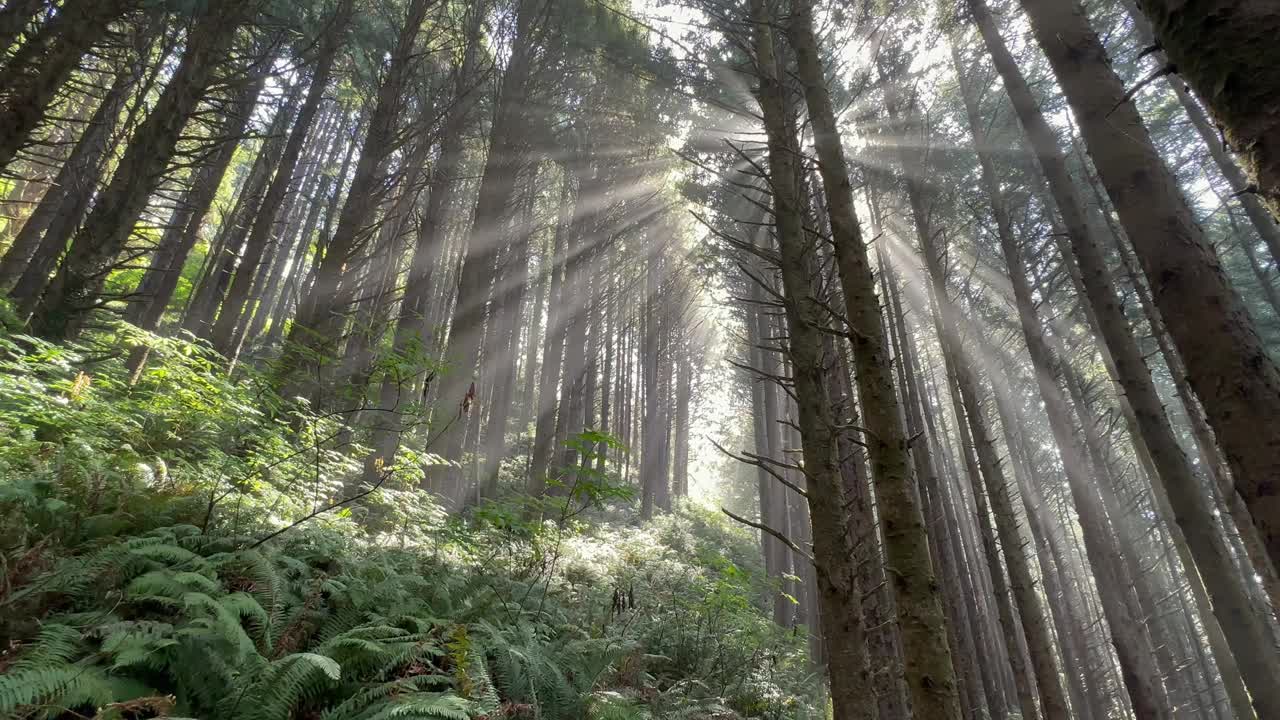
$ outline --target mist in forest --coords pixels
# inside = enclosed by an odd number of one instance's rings
[[[0,0],[0,717],[20,719],[885,720],[1273,720],[1280,706],[1280,4],[1116,0]]]

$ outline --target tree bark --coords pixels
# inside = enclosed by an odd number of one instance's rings
[[[512,40],[510,60],[502,79],[498,102],[489,136],[489,147],[481,179],[470,235],[459,276],[457,301],[447,343],[447,373],[442,388],[442,409],[450,415],[463,406],[466,396],[480,378],[475,371],[480,360],[488,297],[494,277],[500,234],[515,188],[517,172],[525,157],[524,142],[518,127],[526,111],[524,98],[531,71],[532,33],[543,4],[540,0],[520,0],[515,11],[515,36]],[[455,467],[462,456],[462,431],[455,426],[444,433],[441,454],[449,464],[444,467],[443,490],[447,500],[458,493],[462,478]]]
[[[529,493],[536,498],[545,494],[547,487],[547,475],[556,437],[558,399],[557,388],[560,381],[565,343],[564,330],[566,316],[565,299],[565,287],[568,259],[576,243],[572,242],[573,185],[570,173],[566,170],[563,175],[560,200],[552,251],[549,257],[550,279],[547,326],[543,338],[542,361],[539,371],[538,391],[534,414],[535,431],[527,481]]]
[[[206,339],[210,337],[213,324],[229,283],[233,277],[246,235],[256,216],[265,189],[285,144],[287,131],[303,87],[302,83],[296,83],[285,91],[285,98],[276,109],[255,158],[244,181],[231,211],[219,228],[217,236],[211,244],[207,260],[207,267],[193,293],[184,316],[183,327],[190,332]]]
[[[1188,371],[1189,379],[1223,448],[1239,489],[1262,535],[1274,563],[1280,556],[1280,484],[1274,482],[1280,471],[1280,407],[1280,370],[1267,354],[1239,296],[1231,286],[1211,246],[1182,197],[1174,179],[1156,151],[1132,101],[1126,99],[1124,87],[1109,66],[1107,55],[1077,1],[1072,0],[1022,0],[1033,30],[1046,53],[1078,121],[1093,161],[1145,272],[1155,300]],[[1163,36],[1157,21],[1157,37]]]
[[[147,330],[156,330],[177,285],[187,257],[197,241],[205,219],[221,185],[238,145],[239,138],[243,136],[265,84],[265,75],[251,81],[246,81],[239,95],[229,101],[217,133],[222,139],[203,164],[196,170],[190,186],[170,219],[148,269],[140,281],[125,315],[127,320]]]
[[[1167,84],[1184,110],[1193,127],[1208,150],[1215,164],[1234,192],[1240,192],[1248,186],[1248,181],[1243,171],[1223,142],[1217,127],[1205,112],[1182,80],[1175,76],[1167,76]],[[1244,192],[1236,197],[1242,206],[1259,236],[1267,246],[1272,257],[1271,270],[1280,262],[1280,226],[1257,194],[1252,192]],[[1152,47],[1156,43],[1150,23],[1137,6],[1136,0],[1118,0],[1133,21],[1138,42],[1145,47]],[[1162,52],[1156,55],[1161,61],[1168,62]]]
[[[1275,684],[1263,679],[1280,675],[1280,664],[1272,647],[1261,639],[1266,635],[1252,610],[1245,585],[1234,569],[1229,550],[1200,481],[1178,443],[1149,370],[1124,311],[1100,245],[1086,219],[1083,205],[1067,170],[1061,150],[1019,70],[1003,52],[990,16],[980,6],[974,14],[988,43],[1005,86],[1048,183],[1068,236],[1072,253],[1063,255],[1068,266],[1078,263],[1078,271],[1070,272],[1088,303],[1090,324],[1103,339],[1108,368],[1122,392],[1125,414],[1135,423],[1136,439],[1169,496],[1175,520],[1188,540],[1190,551],[1212,597],[1215,618],[1205,618],[1205,623],[1219,623],[1231,644],[1215,648],[1224,663],[1235,664],[1231,656],[1250,658],[1242,671],[1256,698],[1265,696]],[[1005,258],[1020,254],[993,160],[982,142],[980,112],[957,54],[955,62],[981,168],[983,185],[991,204]],[[1231,694],[1238,714],[1249,713],[1246,696],[1239,692]],[[1020,270],[1008,263],[1010,275]],[[1214,628],[1209,637],[1218,637]]]
[[[902,637],[906,678],[914,714],[921,720],[951,720],[959,716],[958,692],[947,640],[940,594],[932,566],[922,512],[912,476],[910,450],[903,428],[903,415],[894,388],[873,274],[854,209],[851,184],[821,60],[814,37],[811,5],[803,0],[794,7],[788,29],[814,132],[838,272],[844,292],[846,316],[854,351],[855,374],[867,431],[862,438],[867,444],[884,530],[888,564],[896,569],[893,578]]]
[[[29,315],[67,243],[87,209],[104,167],[104,160],[123,109],[133,88],[142,79],[148,60],[148,54],[156,33],[148,33],[135,43],[136,53],[129,60],[128,66],[117,74],[69,156],[60,168],[51,185],[17,234],[0,263],[0,291],[9,291],[20,317],[24,319]]]
[[[0,73],[0,88],[4,89],[0,103],[0,169],[8,166],[41,122],[58,92],[79,65],[82,57],[107,34],[110,24],[136,6],[136,0],[95,0],[91,2],[73,2],[65,4],[34,36],[21,46]],[[201,29],[193,26],[192,32]]]
[[[204,8],[195,18],[181,61],[150,113],[134,133],[109,185],[103,190],[86,221],[73,238],[68,254],[46,291],[32,322],[34,332],[48,338],[70,339],[79,334],[88,313],[98,305],[97,290],[127,240],[150,195],[161,180],[182,131],[208,89],[215,69],[230,45],[247,9],[244,0],[233,0]]]
[[[357,288],[347,269],[366,248],[376,225],[370,221],[391,189],[389,162],[391,155],[401,145],[397,137],[397,125],[411,68],[418,61],[415,49],[427,12],[435,0],[412,0],[408,5],[385,76],[378,90],[375,104],[350,187],[332,238],[327,243],[323,256],[315,261],[314,280],[298,309],[280,364],[283,375],[280,379],[297,395],[317,399],[325,377],[331,375],[344,334],[348,310]]]
[[[29,319],[49,282],[50,277],[85,215],[107,167],[107,159],[122,110],[128,103],[131,90],[127,88],[115,95],[110,94],[116,85],[137,85],[147,74],[150,46],[158,33],[159,21],[154,21],[135,33],[131,71],[120,73],[82,134],[79,140],[35,210],[28,218],[9,252],[14,255],[12,267],[18,274],[10,291],[17,314],[24,321]],[[146,80],[133,92],[136,101],[123,119],[126,127],[130,126],[143,104],[139,101],[149,91],[158,71],[157,63]],[[26,182],[29,188],[39,187],[40,183]],[[31,253],[23,265],[22,252]],[[8,253],[4,262],[11,263]]]
[[[833,715],[836,720],[874,717],[865,655],[861,595],[843,500],[845,493],[837,459],[834,420],[827,391],[827,363],[822,350],[822,329],[826,324],[826,312],[815,299],[815,259],[804,230],[804,201],[801,195],[798,145],[774,50],[772,19],[763,0],[752,0],[751,15],[756,78],[760,81],[757,96],[763,111],[768,147],[769,175],[777,233],[784,305],[788,329],[787,350],[791,363],[813,535],[813,553],[823,631],[826,637]],[[845,207],[851,209],[853,201],[846,185]],[[869,267],[865,278],[874,293]],[[879,326],[878,306],[874,308],[874,322]],[[922,548],[927,570],[928,548]],[[935,614],[941,619],[940,605]],[[944,632],[938,638],[945,644]]]
[[[239,345],[235,336],[256,273],[277,225],[279,209],[295,179],[295,170],[326,91],[345,36],[345,30],[353,9],[354,0],[341,0],[321,37],[308,92],[295,118],[272,179],[259,204],[238,265],[210,334],[211,342],[216,349],[233,362]]]
[[[1280,34],[1280,8],[1267,0],[1210,0],[1194,3],[1171,0],[1137,0],[1150,20],[1154,35],[1178,73],[1205,103],[1227,143],[1238,154],[1255,190],[1275,215],[1280,216],[1280,117],[1273,110],[1276,97],[1280,94],[1280,84],[1273,71],[1280,63],[1280,46],[1274,41]]]

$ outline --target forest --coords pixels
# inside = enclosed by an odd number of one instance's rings
[[[0,719],[392,720],[1280,720],[1280,4],[1270,0],[0,0]]]

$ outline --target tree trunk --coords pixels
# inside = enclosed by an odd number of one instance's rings
[[[692,391],[692,377],[694,369],[693,363],[686,350],[682,349],[676,352],[676,378],[674,397],[675,407],[674,436],[673,479],[674,495],[683,498],[688,495],[690,445],[689,441],[690,427],[690,402]]]
[[[1232,156],[1229,148],[1224,146],[1219,131],[1181,79],[1170,75],[1166,83],[1183,108],[1192,125],[1207,148],[1215,164],[1234,192],[1240,192],[1247,187],[1248,181],[1243,171]],[[1256,193],[1244,192],[1236,197],[1244,209],[1259,236],[1266,244],[1272,257],[1271,268],[1280,262],[1280,226]],[[1138,8],[1136,0],[1118,0],[1134,23],[1138,42],[1145,47],[1154,46],[1155,40],[1150,23]],[[1156,56],[1164,59],[1162,53]]]
[[[534,167],[526,183],[524,209],[513,230],[516,236],[509,245],[504,263],[504,272],[499,276],[494,293],[494,316],[498,350],[490,366],[490,374],[494,397],[491,406],[486,431],[485,456],[480,479],[484,497],[497,496],[499,473],[502,459],[506,456],[506,431],[511,412],[516,382],[515,369],[519,346],[519,322],[530,278],[529,269],[538,176],[538,171]]]
[[[1178,73],[1207,105],[1216,125],[1221,128],[1227,145],[1237,152],[1256,191],[1275,215],[1280,216],[1280,118],[1272,109],[1280,88],[1273,69],[1280,65],[1280,48],[1275,41],[1280,34],[1280,8],[1267,0],[1210,0],[1194,3],[1171,0],[1137,0],[1150,20],[1154,35]]]
[[[543,6],[539,0],[519,0],[515,15],[515,36],[511,42],[511,56],[502,79],[498,104],[490,130],[488,151],[480,182],[470,235],[459,276],[457,301],[447,343],[447,362],[449,373],[442,387],[442,409],[449,414],[462,407],[466,396],[480,378],[475,373],[481,351],[488,299],[494,276],[500,236],[515,189],[517,171],[526,155],[519,127],[526,110],[524,98],[531,71],[532,33]],[[462,434],[459,426],[445,432],[440,452],[447,462],[455,465],[462,457]],[[443,490],[447,498],[455,493],[461,476],[452,465],[445,465]]]
[[[155,33],[147,33],[145,37],[139,36],[135,45],[136,53],[130,58],[128,67],[117,74],[69,156],[63,164],[49,188],[17,234],[0,263],[0,291],[10,291],[20,317],[25,320],[33,309],[69,239],[86,211],[104,167],[104,160],[121,114],[132,90],[144,74]]]
[[[1239,296],[1231,286],[1211,246],[1180,193],[1176,181],[1157,153],[1132,101],[1126,99],[1124,86],[1109,66],[1107,55],[1077,1],[1022,0],[1034,32],[1046,53],[1078,121],[1090,154],[1148,279],[1155,300],[1188,371],[1190,383],[1202,403],[1274,563],[1280,556],[1280,485],[1274,481],[1280,471],[1280,412],[1280,370],[1267,354]],[[1171,27],[1160,27],[1169,18],[1157,19],[1157,38],[1170,33]],[[1148,2],[1148,10],[1164,3]]]
[[[239,345],[249,341],[262,348],[264,344],[259,340],[270,318],[271,310],[277,302],[287,272],[293,274],[304,259],[327,192],[331,165],[340,148],[343,127],[346,123],[346,114],[335,109],[330,118],[319,128],[314,148],[303,172],[303,182],[287,203],[285,214],[288,218],[272,261],[264,261],[262,270],[255,282],[250,302],[252,314],[237,332]]]
[[[665,470],[661,463],[661,450],[658,435],[665,430],[661,425],[659,409],[660,395],[658,387],[661,357],[661,321],[660,312],[661,294],[660,243],[655,242],[650,247],[650,252],[645,264],[645,289],[644,334],[642,354],[642,370],[645,395],[642,422],[642,438],[640,468],[641,484],[641,517],[646,520],[652,517],[659,494],[659,486],[666,483]]]
[[[4,89],[3,99],[0,103],[0,169],[8,166],[44,118],[47,111],[59,91],[79,65],[82,57],[107,34],[110,24],[136,6],[136,0],[95,0],[67,3],[19,49],[0,73],[0,88]],[[198,24],[193,26],[191,33],[207,30]],[[189,45],[199,45],[189,39]]]
[[[355,137],[343,138],[341,128],[335,142],[334,152],[338,151],[341,143],[346,142],[346,149],[336,175],[327,172],[322,179],[302,231],[288,277],[274,305],[270,310],[267,333],[262,343],[264,347],[275,346],[284,336],[284,326],[291,305],[300,305],[310,273],[306,261],[314,240],[315,250],[312,259],[313,264],[320,259],[331,231],[336,213],[341,204],[344,181],[347,176],[358,144]],[[358,135],[360,123],[357,119],[353,135]],[[324,218],[320,220],[322,209]]]
[[[345,31],[355,0],[340,0],[333,16],[327,20],[327,26],[319,45],[309,89],[294,121],[273,176],[258,207],[237,268],[210,334],[212,346],[234,363],[238,343],[235,336],[255,275],[276,228],[278,211],[295,179],[295,170],[330,80],[334,66],[345,37]]]
[[[286,100],[277,108],[231,211],[219,228],[218,235],[210,247],[206,271],[194,290],[183,321],[183,328],[203,338],[210,337],[212,326],[228,285],[233,277],[245,237],[257,214],[261,199],[285,143],[287,130],[303,86],[296,82],[286,93]]]
[[[44,295],[33,319],[34,332],[48,338],[73,338],[79,333],[88,313],[98,305],[97,290],[131,233],[153,190],[157,187],[174,152],[179,136],[207,91],[216,68],[236,34],[246,7],[244,0],[233,0],[203,9],[194,21],[182,59],[151,112],[135,131],[109,185],[102,191],[85,223],[73,237],[69,252]]]
[[[939,575],[946,581],[953,582],[962,589],[962,594],[943,593],[943,600],[948,609],[948,628],[963,703],[969,707],[965,717],[973,717],[984,709],[990,714],[1003,703],[987,698],[982,672],[989,662],[983,662],[977,648],[983,639],[982,622],[970,608],[973,589],[958,535],[961,531],[954,519],[949,497],[935,462],[937,430],[921,386],[923,379],[919,363],[907,325],[895,274],[887,256],[877,249],[881,286],[887,313],[892,320],[887,326],[897,360],[896,364],[906,406],[907,426],[912,436],[922,435],[928,438],[926,442],[913,448],[912,457],[917,477],[928,499],[926,521],[931,529],[930,539],[939,562]],[[877,688],[882,718],[899,717],[905,713],[905,698],[895,673],[890,686]],[[872,223],[873,235],[877,234],[878,216],[873,206]],[[867,625],[874,626],[869,616]]]
[[[762,305],[765,294],[757,287],[751,287],[757,304],[751,311],[747,323],[749,341],[752,346],[752,367],[761,371],[760,376],[751,375],[754,453],[762,458],[775,459],[778,445],[776,415],[776,393],[769,376],[777,374],[772,368],[776,351],[770,345],[769,322]],[[761,531],[762,550],[767,575],[771,584],[766,596],[772,609],[773,621],[780,627],[789,627],[792,609],[782,590],[784,575],[790,574],[790,562],[785,545],[774,535]],[[786,537],[790,536],[787,518],[780,506],[786,503],[781,493],[781,486],[770,473],[765,460],[757,466],[757,495],[759,522]],[[745,282],[755,284],[752,280],[746,278]]]
[[[822,350],[822,329],[826,324],[826,312],[815,299],[814,260],[805,232],[795,132],[775,56],[770,16],[764,0],[753,0],[751,18],[759,101],[764,115],[768,149],[769,173],[777,231],[784,303],[788,329],[788,354],[791,360],[811,518],[813,523],[813,552],[822,625],[827,642],[833,716],[836,720],[875,717],[865,656],[861,596],[843,499],[845,495],[836,455],[837,442],[833,432],[834,418],[827,393],[826,364]],[[924,556],[923,574],[933,583],[917,503],[911,503],[921,534],[918,557]],[[936,596],[932,598],[940,643],[930,650],[935,655],[945,653],[945,635],[941,626],[941,609]],[[947,675],[933,678],[951,693],[950,701],[959,715],[948,656]],[[838,200],[848,212],[840,221],[852,220],[852,199],[846,177],[843,198]],[[909,485],[905,441],[901,446],[902,479]],[[880,341],[885,337],[874,299],[871,306]],[[926,698],[917,707],[917,718],[934,718],[924,711],[930,706]],[[864,279],[874,295],[874,281],[867,266]],[[914,572],[918,566],[899,566],[900,571]],[[908,658],[909,667],[922,658]],[[886,378],[888,390],[892,393],[891,379]],[[858,247],[865,262],[865,247]],[[884,460],[873,454],[873,462]]]
[[[905,670],[913,711],[919,720],[951,720],[959,716],[958,692],[948,646],[940,595],[931,563],[922,512],[912,479],[910,452],[886,350],[886,332],[882,324],[874,277],[853,206],[852,187],[813,29],[812,8],[807,0],[796,3],[788,26],[811,119],[834,246],[836,265],[844,292],[846,316],[853,345],[857,384],[867,430],[862,439],[867,443],[885,537],[888,564],[896,570],[893,577],[903,643]]]
[[[195,173],[188,190],[173,213],[149,266],[134,292],[135,297],[126,311],[125,319],[144,329],[155,331],[177,285],[187,257],[197,241],[205,219],[221,185],[224,176],[233,158],[239,138],[243,136],[265,83],[265,76],[251,81],[245,81],[239,96],[229,101],[217,135],[224,138]]]
[[[315,261],[314,282],[303,299],[292,325],[280,365],[291,394],[316,399],[326,377],[331,375],[343,335],[348,310],[357,289],[347,269],[366,248],[376,226],[371,220],[391,190],[389,159],[400,144],[397,140],[397,125],[411,69],[418,59],[415,49],[428,10],[434,0],[412,0],[409,4],[384,78],[378,90],[375,104],[350,187],[332,238],[328,242],[323,255]]]
[[[1148,456],[1173,505],[1174,518],[1189,542],[1190,550],[1213,598],[1216,619],[1207,617],[1204,622],[1220,624],[1231,644],[1214,650],[1224,663],[1235,664],[1231,656],[1252,658],[1241,671],[1252,688],[1254,698],[1264,697],[1273,684],[1263,678],[1280,675],[1280,664],[1272,647],[1264,646],[1262,628],[1252,609],[1245,586],[1235,570],[1224,537],[1218,530],[1213,506],[1204,495],[1200,481],[1178,443],[1149,370],[1124,311],[1100,245],[1087,222],[1085,212],[1055,136],[1039,110],[1020,71],[1003,50],[990,16],[979,7],[975,14],[991,52],[1028,139],[1046,177],[1070,241],[1071,253],[1063,259],[1069,266],[1078,262],[1078,271],[1070,273],[1088,302],[1090,323],[1102,337],[1108,367],[1120,389],[1126,416],[1133,420],[1141,452]],[[1020,253],[992,159],[981,136],[981,120],[975,96],[963,77],[963,65],[955,56],[970,125],[982,170],[983,180],[1006,259]],[[1249,712],[1246,698],[1239,692],[1232,694],[1236,712],[1242,717]],[[1007,262],[1011,276],[1022,270]],[[1210,638],[1217,637],[1216,629],[1210,629]]]
[[[535,425],[533,446],[530,452],[530,466],[527,480],[530,496],[539,497],[546,493],[548,471],[556,437],[558,397],[557,390],[560,381],[565,343],[564,338],[567,261],[577,244],[572,238],[573,184],[569,171],[564,172],[552,250],[549,259],[550,286],[548,293],[548,318],[546,330],[543,336],[542,362],[539,371],[538,391],[534,414]]]

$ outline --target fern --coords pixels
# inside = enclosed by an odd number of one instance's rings
[[[334,660],[319,654],[303,652],[290,655],[265,667],[254,682],[234,702],[230,713],[233,717],[256,718],[271,720],[290,717],[302,702],[315,700],[341,678],[341,666]]]
[[[379,707],[376,713],[367,716],[362,720],[422,719],[471,720],[471,703],[451,693],[419,693],[398,698]]]
[[[12,670],[17,671],[35,670],[69,662],[82,651],[82,635],[80,631],[68,625],[57,623],[48,623],[43,626],[35,639],[23,652],[21,656],[12,666]]]
[[[366,687],[352,693],[342,702],[331,708],[323,714],[322,720],[356,720],[365,718],[380,711],[381,707],[390,702],[394,698],[423,692],[428,688],[452,684],[452,679],[444,675],[428,674],[398,679]]]
[[[653,716],[634,699],[613,691],[600,691],[592,694],[587,702],[586,711],[586,720],[647,720]]]
[[[22,708],[39,704],[55,716],[59,714],[58,710],[75,708],[83,704],[101,705],[114,701],[115,695],[112,684],[100,668],[90,665],[72,665],[60,663],[10,673],[0,676],[0,715],[17,714]]]
[[[162,651],[179,643],[173,637],[173,627],[166,623],[150,621],[123,621],[97,627],[95,634],[102,636],[101,651],[114,659],[111,669],[115,670],[134,665],[141,665],[158,670],[163,669],[165,663]]]

